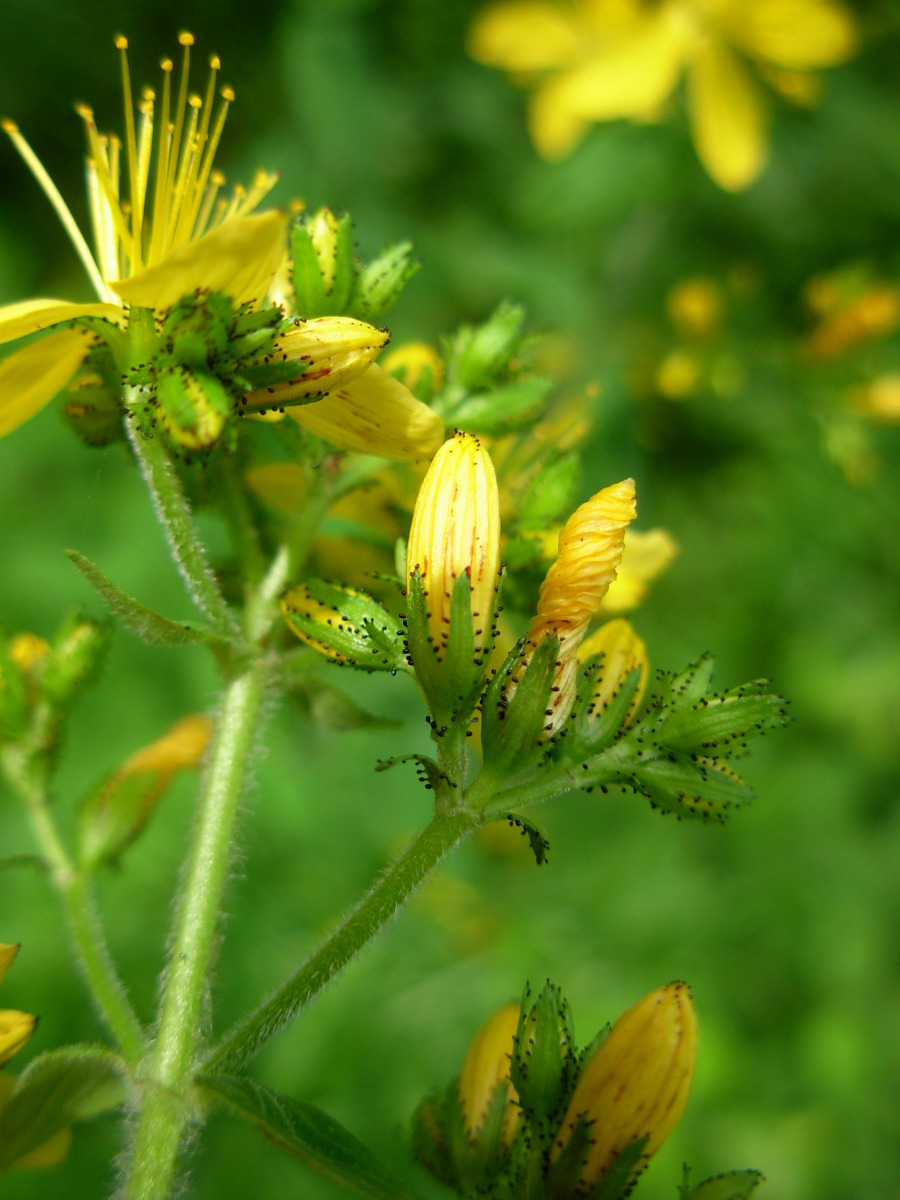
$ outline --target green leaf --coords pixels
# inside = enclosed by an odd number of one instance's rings
[[[577,488],[580,466],[577,456],[573,454],[566,454],[548,462],[529,483],[520,502],[517,526],[520,533],[545,530],[559,520],[562,514],[570,509]]]
[[[440,784],[448,781],[447,777],[436,762],[428,756],[417,753],[411,753],[404,755],[378,760],[375,767],[376,772],[383,772],[403,763],[412,762],[416,764],[417,775],[427,790],[437,791]]]
[[[296,1101],[252,1080],[231,1076],[202,1076],[198,1082],[209,1095],[251,1122],[276,1145],[300,1158],[310,1167],[352,1188],[360,1195],[378,1200],[414,1200],[414,1194],[376,1158],[368,1148],[334,1119],[319,1109]]]
[[[67,1046],[34,1059],[18,1079],[0,1114],[0,1169],[6,1168],[76,1121],[88,1119],[100,1113],[119,1106],[126,1098],[127,1067],[124,1061],[110,1051],[98,1046]]]
[[[708,1179],[691,1189],[681,1188],[681,1200],[747,1200],[758,1185],[765,1180],[761,1172],[751,1169],[723,1173]]]
[[[537,417],[553,384],[551,380],[542,378],[517,381],[495,390],[469,396],[454,410],[448,416],[454,425],[472,432],[490,434],[501,433],[522,425]]]
[[[687,756],[672,754],[670,758],[650,760],[633,769],[633,777],[638,787],[648,797],[652,805],[680,816],[723,821],[731,810],[753,799],[754,792],[727,764],[717,759],[695,760]]]
[[[144,605],[121,590],[92,562],[78,551],[66,550],[66,555],[94,588],[107,606],[131,632],[149,644],[172,646],[186,645],[201,642],[223,642],[222,638],[210,630],[194,625],[172,621]]]

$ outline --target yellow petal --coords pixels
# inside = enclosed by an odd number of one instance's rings
[[[289,415],[311,432],[341,448],[384,457],[397,461],[409,461],[430,457],[443,442],[443,423],[439,415],[416,399],[404,385],[373,363],[354,381],[331,392],[318,402],[288,409]]]
[[[91,345],[91,340],[84,330],[76,328],[64,330],[48,336],[16,352],[0,363],[0,437],[10,433],[37,413],[67,384],[83,361]]]
[[[20,947],[16,944],[10,944],[0,943],[0,983],[2,981],[15,958]]]
[[[123,317],[122,309],[116,306],[102,303],[80,304],[41,298],[0,307],[0,345],[51,327],[65,321],[90,316],[101,317],[119,324]]]
[[[149,772],[158,772],[168,775],[177,770],[194,767],[200,763],[212,731],[212,722],[205,716],[192,714],[175,722],[161,738],[135,752],[120,768],[120,774],[127,775]]]
[[[230,219],[198,240],[175,249],[155,265],[130,278],[110,283],[110,287],[127,303],[149,308],[162,309],[169,308],[184,295],[199,288],[226,293],[235,304],[262,299],[270,286],[283,259],[289,215],[276,210],[265,213]]]
[[[0,1010],[0,1066],[9,1061],[27,1042],[33,1033],[37,1020],[34,1015],[14,1010]]]
[[[458,1083],[459,1098],[466,1128],[472,1138],[479,1132],[498,1086],[505,1083],[506,1101],[502,1127],[504,1144],[510,1145],[519,1119],[518,1094],[510,1079],[510,1066],[521,1009],[518,1003],[509,1003],[494,1013],[473,1038],[464,1061]]]
[[[643,116],[659,107],[675,87],[691,45],[690,31],[671,17],[664,6],[641,21],[630,35],[611,39],[601,52],[594,54],[582,65],[560,76],[548,85],[553,102],[581,119],[594,121]]]
[[[566,13],[561,7],[538,0],[518,0],[487,8],[477,16],[470,29],[467,40],[467,52],[477,61],[514,72],[542,70],[568,65],[581,51],[581,40],[574,13]]]
[[[725,15],[729,39],[749,53],[767,62],[787,68],[802,69],[831,66],[843,62],[857,50],[858,38],[854,18],[849,10],[830,0],[753,0],[753,2],[733,4]]]
[[[709,42],[696,52],[689,74],[689,104],[693,138],[697,152],[706,170],[719,186],[728,191],[739,191],[750,185],[762,171],[767,152],[763,98],[746,69],[733,53],[719,43]]]
[[[658,528],[646,531],[626,530],[623,552],[617,575],[611,584],[601,604],[601,611],[605,613],[623,613],[635,607],[645,598],[648,584],[669,567],[678,551],[677,543],[665,529]]]
[[[581,117],[574,115],[569,107],[559,100],[559,80],[552,80],[535,90],[529,106],[528,125],[532,141],[539,154],[547,160],[556,161],[570,153],[587,132],[590,123]]]
[[[274,462],[252,469],[245,474],[245,482],[252,492],[270,507],[281,513],[289,515],[297,515],[303,510],[307,490],[304,471],[299,463],[285,462]]]

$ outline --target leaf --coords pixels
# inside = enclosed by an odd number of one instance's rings
[[[276,1145],[300,1158],[310,1167],[352,1188],[360,1195],[378,1200],[415,1200],[414,1194],[376,1158],[368,1148],[334,1119],[318,1108],[296,1101],[252,1080],[231,1076],[201,1076],[198,1083],[214,1098],[252,1123]]]
[[[682,1191],[682,1200],[747,1200],[758,1185],[765,1180],[761,1172],[751,1169],[724,1173],[708,1179],[691,1189]]]
[[[412,753],[404,755],[378,760],[375,767],[376,772],[383,772],[397,765],[408,762],[415,762],[418,778],[424,785],[427,790],[437,791],[440,784],[447,782],[447,777],[436,762],[428,756],[416,753]]]
[[[66,555],[94,588],[107,606],[131,632],[149,644],[172,646],[185,645],[201,642],[224,642],[219,635],[210,630],[194,625],[172,621],[144,605],[118,588],[93,562],[77,551],[67,549]]]
[[[75,1121],[87,1119],[121,1104],[126,1096],[127,1067],[124,1061],[110,1051],[98,1046],[85,1045],[65,1047],[45,1054],[34,1060],[19,1077],[0,1114],[0,1169],[4,1169],[46,1142]]]

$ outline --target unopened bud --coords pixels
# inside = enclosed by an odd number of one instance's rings
[[[396,619],[371,596],[353,589],[338,587],[320,580],[310,580],[288,592],[282,600],[282,610],[287,624],[299,638],[333,661],[368,670],[395,670],[402,662],[402,631]]]
[[[648,671],[646,645],[626,619],[620,618],[605,623],[581,644],[577,653],[578,662],[584,662],[595,656],[601,656],[594,680],[588,710],[588,716],[599,715],[607,708],[631,672],[639,670],[638,685],[622,724],[629,724],[640,706],[646,686]]]
[[[189,451],[208,450],[219,440],[227,420],[234,409],[234,402],[216,376],[205,370],[176,367],[159,372],[156,389],[157,411],[160,421],[174,443]]]
[[[514,1040],[520,1017],[519,1004],[510,1003],[498,1010],[480,1029],[471,1042],[459,1077],[459,1096],[465,1125],[470,1137],[475,1140],[482,1132],[486,1118],[493,1105],[498,1088],[504,1097],[500,1130],[500,1140],[505,1147],[511,1144],[519,1118],[516,1090],[510,1079],[510,1065],[514,1047]]]
[[[689,990],[684,983],[676,982],[655,990],[621,1015],[582,1071],[551,1153],[551,1162],[559,1161],[578,1126],[587,1130],[587,1143],[578,1181],[584,1191],[593,1188],[625,1150],[644,1139],[628,1177],[632,1180],[660,1147],[681,1117],[691,1087],[696,1057],[697,1025]]]

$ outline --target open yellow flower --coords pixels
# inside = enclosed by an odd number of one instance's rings
[[[469,51],[476,60],[510,71],[516,80],[534,85],[529,121],[532,138],[539,152],[551,160],[567,155],[593,122],[622,118],[652,120],[686,73],[690,125],[696,150],[707,172],[724,189],[737,192],[754,182],[765,164],[767,149],[765,98],[750,67],[789,99],[807,102],[811,94],[807,72],[841,63],[855,51],[856,31],[851,13],[837,0],[662,0],[658,4],[636,0],[576,0],[565,6],[542,0],[508,0],[488,7],[475,21],[469,34]]]
[[[253,212],[278,178],[260,171],[249,190],[236,186],[230,199],[220,195],[225,178],[212,165],[233,92],[225,87],[214,114],[219,59],[213,56],[204,97],[189,92],[191,34],[182,34],[183,66],[177,89],[173,89],[173,62],[164,59],[161,98],[146,88],[135,107],[127,59],[127,39],[119,37],[125,104],[126,132],[124,148],[118,137],[99,134],[90,108],[79,106],[88,139],[87,183],[94,244],[93,253],[56,187],[13,121],[1,123],[57,212],[91,280],[99,301],[87,304],[40,298],[0,308],[0,345],[46,330],[57,330],[0,362],[0,436],[10,432],[41,410],[75,375],[92,345],[91,331],[109,336],[126,327],[132,307],[159,311],[170,307],[183,296],[198,289],[227,294],[235,306],[265,297],[283,257],[288,216],[278,211]]]

